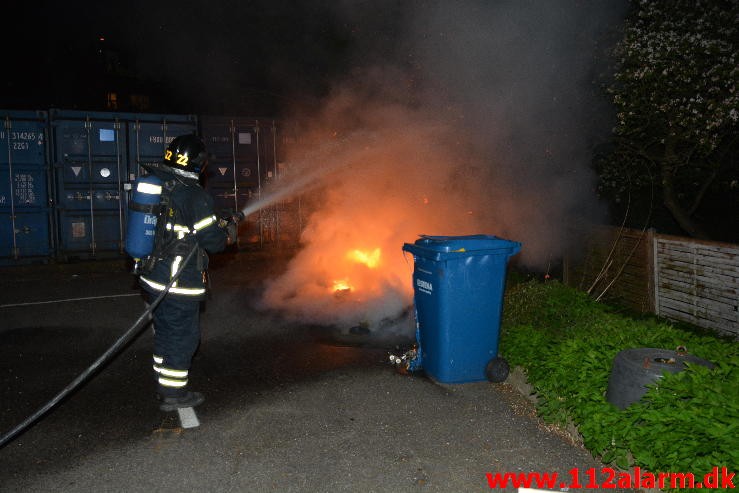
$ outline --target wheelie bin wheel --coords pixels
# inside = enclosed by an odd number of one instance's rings
[[[506,380],[509,373],[509,366],[506,360],[501,357],[495,357],[489,361],[486,367],[486,375],[489,381],[495,383],[500,383]]]

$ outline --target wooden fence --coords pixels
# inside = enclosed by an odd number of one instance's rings
[[[587,291],[597,299],[627,307],[638,312],[653,313],[672,320],[685,322],[714,330],[719,333],[739,338],[739,245],[697,240],[681,237],[657,234],[652,230],[644,232],[628,229],[601,227],[582,235],[580,244],[584,246],[583,257],[565,260],[564,279],[567,284]]]

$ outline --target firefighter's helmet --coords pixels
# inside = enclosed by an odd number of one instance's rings
[[[202,140],[194,134],[189,134],[175,137],[166,150],[164,155],[163,164],[169,167],[176,173],[187,177],[198,178],[205,167],[207,160],[207,156],[205,146]]]

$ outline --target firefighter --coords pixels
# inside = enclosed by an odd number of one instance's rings
[[[189,391],[188,380],[191,362],[200,340],[199,316],[200,304],[206,294],[207,253],[217,253],[236,240],[236,219],[228,222],[219,221],[214,213],[213,200],[200,185],[199,179],[208,161],[204,144],[197,136],[191,134],[177,137],[169,145],[161,162],[148,165],[148,170],[162,181],[162,195],[152,254],[143,263],[139,281],[150,303],[161,294],[181,266],[182,262],[193,248],[198,248],[153,313],[154,337],[153,362],[161,410],[167,411],[196,406],[204,401],[202,393]]]

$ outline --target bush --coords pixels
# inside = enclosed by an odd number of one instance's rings
[[[511,287],[506,295],[501,338],[501,351],[510,364],[523,367],[538,398],[537,409],[543,420],[563,424],[569,419],[578,427],[586,447],[605,463],[616,465],[624,469],[635,466],[654,472],[693,472],[699,479],[716,465],[737,472],[739,463],[739,344],[672,325],[654,318],[630,318],[594,301],[585,294],[553,281],[541,283],[531,281]],[[642,347],[675,348],[680,345],[686,346],[692,355],[714,362],[718,367],[712,370],[696,364],[679,373],[666,375],[653,385],[641,401],[621,411],[607,401],[605,396],[614,356],[623,349]]]

